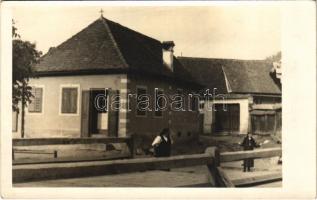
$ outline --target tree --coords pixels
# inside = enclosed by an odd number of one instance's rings
[[[12,33],[12,39],[13,37],[12,45],[13,49],[12,56],[12,72],[13,70],[12,79],[12,107],[13,111],[20,112],[19,105],[21,103],[21,136],[23,139],[24,135],[24,117],[25,107],[30,103],[33,96],[31,92],[32,88],[28,85],[29,81],[29,78],[34,77],[33,66],[38,62],[42,52],[36,50],[36,45],[28,41],[21,40],[20,36],[17,32],[17,28],[16,28],[13,20]]]
[[[269,62],[277,62],[281,61],[281,57],[282,55],[280,50],[279,52],[278,52],[275,54],[267,57],[265,60]]]

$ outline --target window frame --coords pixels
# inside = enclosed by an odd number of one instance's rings
[[[80,106],[81,108],[80,104],[81,92],[80,85],[78,84],[62,84],[60,85],[59,100],[59,115],[64,116],[79,116],[80,112]],[[63,88],[76,88],[77,90],[77,106],[76,113],[62,113],[62,102]]]
[[[176,91],[177,95],[181,96],[182,98],[180,99],[184,101],[181,102],[183,103],[183,107],[182,110],[186,108],[186,98],[185,100],[186,97],[184,89],[180,88],[176,88]]]
[[[41,108],[41,112],[31,112],[30,113],[29,108],[28,106],[25,113],[28,115],[43,115],[44,113],[44,108],[45,92],[45,87],[44,85],[32,84],[33,85],[29,85],[33,90],[33,86],[35,88],[42,88],[42,97]]]
[[[138,112],[137,103],[138,105],[138,89],[145,89],[146,91],[146,93],[144,94],[148,95],[149,93],[148,94],[148,90],[147,86],[141,85],[137,85],[136,88],[136,97],[135,116],[138,117],[147,117],[148,113],[146,112],[150,111],[148,110],[143,111],[146,113],[144,115],[139,115]]]
[[[197,96],[193,95],[192,95],[189,104],[190,102],[190,111],[193,112],[199,112],[200,110],[200,105],[201,97],[200,95],[197,100]],[[191,94],[193,94],[192,92]]]
[[[156,115],[157,111],[155,109],[156,103],[156,99],[154,98],[154,112],[153,117],[158,118],[163,118],[163,111],[165,110],[161,110],[160,109],[161,115]],[[162,88],[156,88],[158,89],[153,91],[157,92],[155,91],[159,92],[163,92],[161,93],[164,94],[164,89]],[[154,94],[154,96],[155,98],[156,94]]]

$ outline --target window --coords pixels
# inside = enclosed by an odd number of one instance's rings
[[[193,111],[197,111],[198,109],[199,104],[198,106],[199,103],[199,96],[195,95],[192,95],[191,98],[191,108],[190,106],[192,112]]]
[[[175,109],[178,110],[183,110],[185,105],[183,104],[185,103],[184,100],[183,90],[182,89],[178,89],[176,90],[177,94],[177,95],[175,99],[177,102],[176,104],[175,102]]]
[[[155,116],[161,117],[163,113],[163,99],[161,95],[163,95],[163,90],[161,89],[157,89],[156,87],[155,92]]]
[[[148,103],[148,97],[146,96],[147,94],[147,89],[142,87],[138,87],[137,90],[137,103],[136,107],[137,113],[136,111],[137,116],[146,116],[146,112]]]
[[[275,133],[278,127],[277,126],[278,119],[276,113],[276,111],[272,110],[253,110],[251,113],[251,124],[252,132],[258,134],[264,134],[271,133]]]
[[[205,104],[204,100],[200,100],[199,103],[199,110],[202,111],[204,110],[204,106]]]
[[[61,105],[61,113],[64,114],[77,114],[78,110],[78,87],[62,87],[61,94],[62,92]]]
[[[31,98],[32,102],[28,105],[28,112],[31,113],[42,113],[42,109],[43,95],[43,88],[41,87],[37,87],[33,86],[31,92],[34,98]]]

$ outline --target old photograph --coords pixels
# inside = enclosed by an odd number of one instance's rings
[[[281,14],[279,7],[185,7],[131,7],[127,6],[75,7],[17,7],[12,9],[12,177],[13,187],[282,187],[282,89]]]
[[[10,30],[7,35],[10,39],[4,43],[10,43],[9,56],[1,57],[10,61],[7,84],[7,93],[10,111],[6,116],[8,121],[5,137],[1,126],[2,145],[8,162],[10,174],[9,179],[11,189],[18,191],[7,196],[13,197],[21,191],[37,191],[32,189],[74,188],[80,190],[96,188],[96,195],[98,190],[139,188],[168,189],[193,188],[197,189],[232,188],[272,189],[279,192],[290,188],[290,179],[286,178],[290,172],[289,154],[298,150],[296,159],[307,158],[308,154],[301,147],[304,137],[310,137],[308,127],[303,126],[300,130],[291,127],[306,117],[312,120],[317,116],[308,114],[311,109],[303,109],[313,99],[306,91],[307,97],[295,92],[290,95],[290,83],[306,90],[298,79],[289,79],[294,74],[299,76],[297,63],[289,57],[288,49],[305,52],[299,48],[286,48],[285,23],[285,10],[281,5],[233,4],[170,5],[126,3],[88,4],[63,3],[58,4],[35,4],[31,6],[15,4],[1,8],[2,25],[4,16]],[[309,170],[301,166],[315,166],[299,161],[294,166],[297,170],[296,175]],[[290,104],[290,98],[300,103],[302,109],[295,109],[300,105]],[[295,135],[296,146],[289,145],[290,138]],[[311,71],[309,65],[306,72],[309,77],[316,71]],[[5,33],[2,27],[1,34],[3,43]],[[289,32],[293,38],[302,38]]]

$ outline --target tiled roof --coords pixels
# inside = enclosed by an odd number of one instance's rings
[[[162,44],[161,42],[102,17],[98,19],[78,33],[55,48],[53,48],[45,55],[41,59],[40,63],[35,66],[37,74],[53,74],[62,73],[75,74],[79,72],[107,72],[119,70],[122,72],[134,71],[140,74],[151,74],[189,82],[194,82],[191,74],[178,62],[176,57],[174,57],[174,68],[173,72],[163,65],[162,54]]]
[[[224,59],[203,58],[183,57],[178,57],[181,63],[189,70],[196,80],[210,89],[217,88],[217,93],[248,93],[277,94],[281,94],[281,90],[270,76],[270,71],[273,67],[272,63],[267,62],[262,60],[246,60]],[[227,91],[227,86],[224,78],[227,78],[231,91]]]
[[[42,57],[40,63],[35,66],[36,72],[55,72],[64,71],[68,72],[82,70],[110,69],[125,68],[127,67],[114,42],[112,37],[107,28],[100,19],[94,22],[84,29],[72,37],[55,48],[51,48],[47,54]]]
[[[178,59],[183,65],[192,75],[195,79],[197,81],[208,88],[213,92],[213,88],[217,88],[217,93],[227,93],[227,89],[226,87],[225,80],[222,69],[221,60],[214,59],[213,62],[210,62],[210,59],[199,58],[183,57],[178,57]]]

